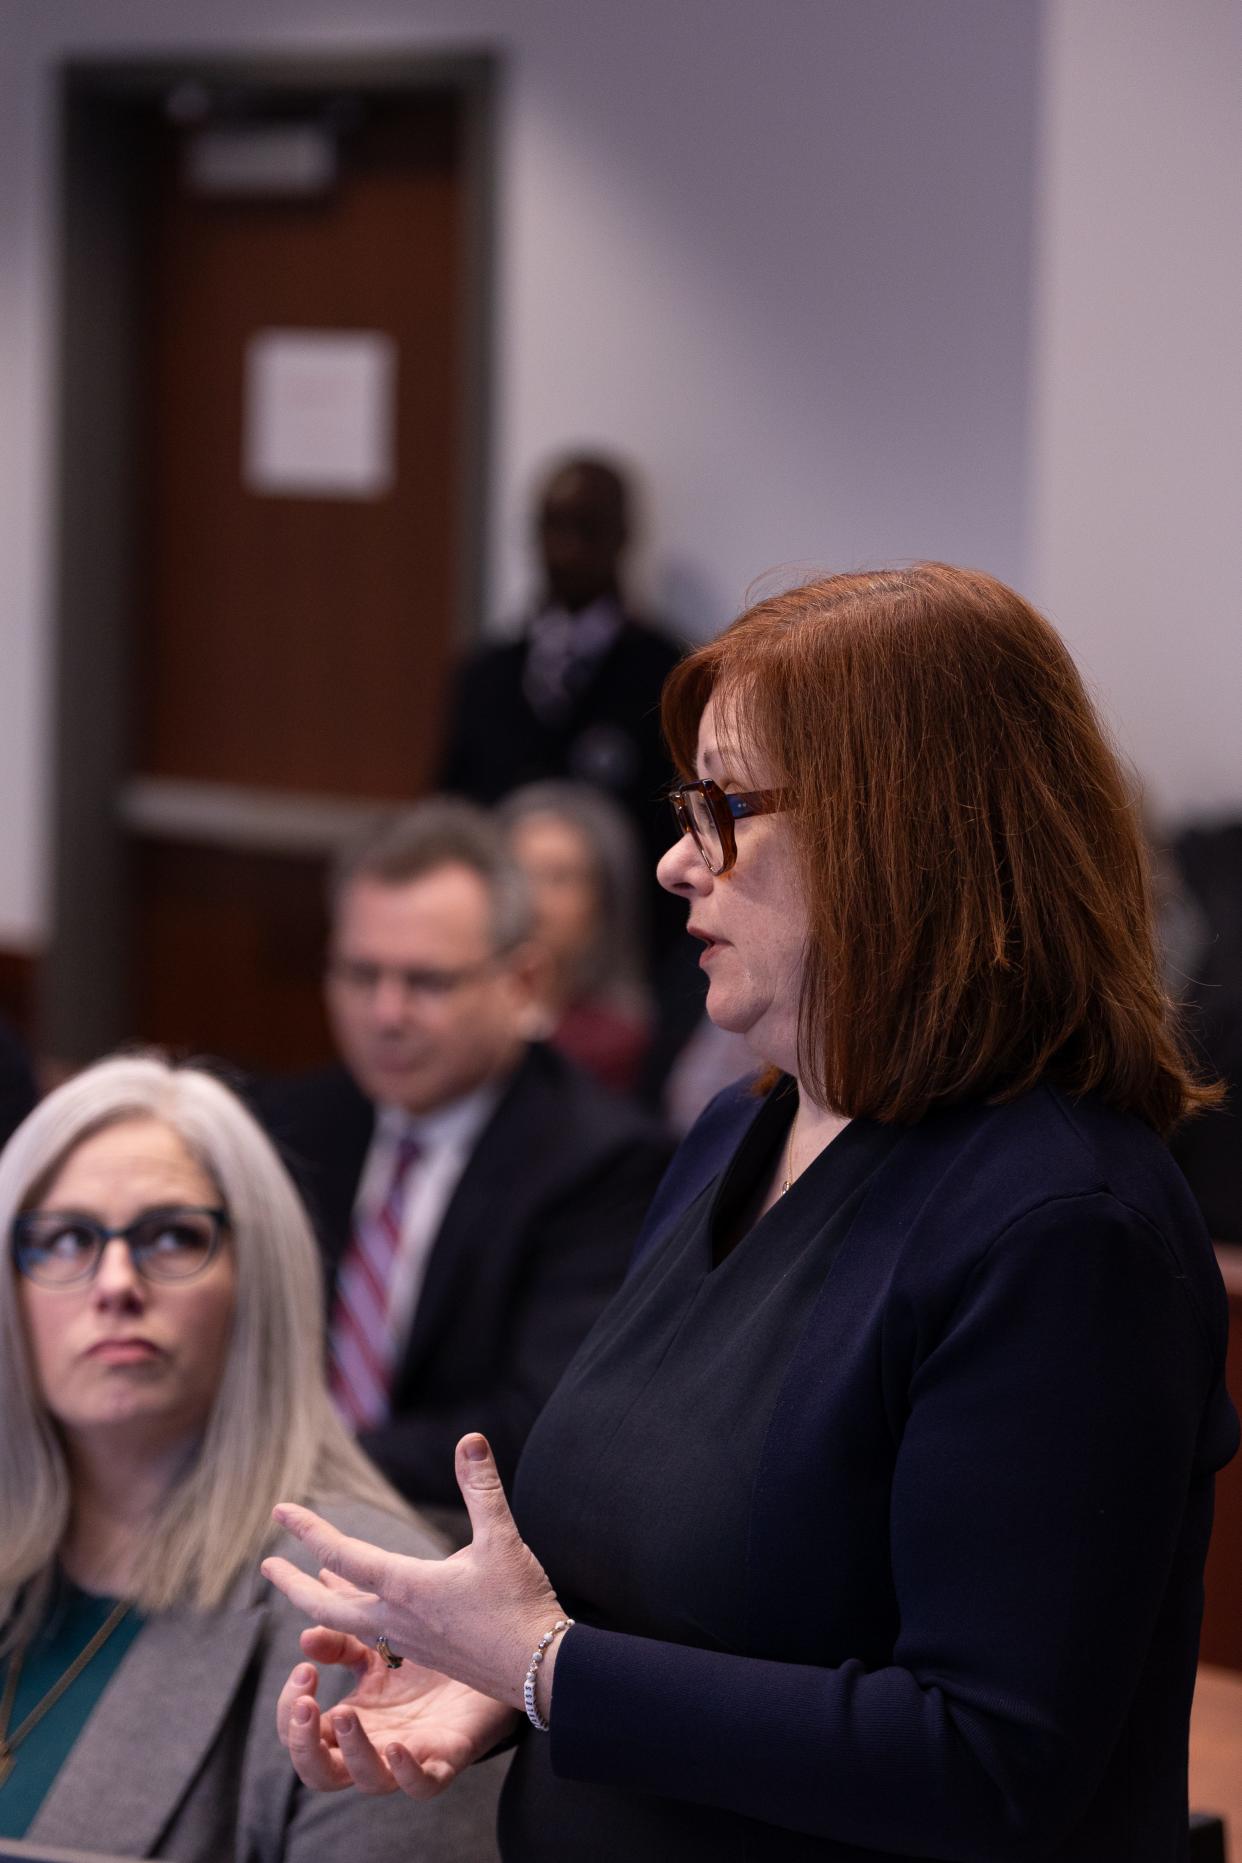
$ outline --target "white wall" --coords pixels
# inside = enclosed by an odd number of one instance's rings
[[[582,441],[614,446],[645,465],[652,522],[646,577],[653,599],[698,632],[733,613],[750,581],[776,565],[838,566],[927,553],[976,562],[1016,581],[1049,609],[1077,651],[1162,814],[1242,809],[1242,655],[1236,539],[1242,502],[1242,374],[1238,368],[1242,203],[1242,0],[650,0],[358,0],[346,20],[343,0],[265,0],[261,35],[248,0],[6,0],[0,79],[0,788],[0,947],[39,943],[45,921],[54,318],[53,70],[64,55],[488,45],[509,58],[501,112],[496,400],[490,576],[500,614],[525,592],[525,504],[531,475],[556,449]]]
[[[751,579],[778,565],[841,565],[928,553],[976,562],[1018,581],[1065,628],[1162,814],[1242,809],[1242,649],[1235,542],[1242,505],[1242,376],[1238,367],[1242,202],[1242,0],[771,0],[763,8],[720,0],[366,0],[267,0],[256,36],[250,0],[6,0],[0,83],[0,753],[0,947],[39,943],[45,920],[54,317],[52,72],[64,55],[488,45],[509,57],[500,124],[499,289],[490,569],[498,613],[517,606],[525,589],[525,503],[531,475],[557,448],[583,441],[614,446],[645,465],[652,525],[646,567],[651,596],[700,632],[734,611]]]
[[[1159,815],[1172,819],[1199,812],[1242,812],[1242,160],[1242,4],[1237,0],[1049,0],[1045,59],[1038,335],[1035,367],[1030,592],[1056,619],[1094,680]]]
[[[552,31],[523,47],[511,145],[515,191],[503,373],[507,422],[497,554],[504,596],[516,597],[525,579],[518,549],[525,481],[544,449],[576,423],[649,462],[667,602],[707,628],[733,613],[755,575],[786,562],[836,566],[937,552],[1019,572],[1024,491],[1037,12],[1024,2],[789,0],[772,7],[655,2],[590,7],[590,37],[566,48],[556,7],[543,10]]]
[[[63,55],[438,46],[494,45],[510,55],[500,123],[499,286],[491,575],[498,611],[519,603],[526,587],[525,510],[531,473],[558,449],[581,441],[610,445],[645,467],[651,523],[648,593],[692,631],[707,632],[735,612],[750,581],[776,565],[837,566],[931,553],[972,561],[1020,581],[1028,458],[1027,409],[1038,0],[489,0],[335,0],[212,0],[5,0],[5,74],[0,102],[0,365],[0,535],[5,677],[0,686],[0,783],[11,804],[0,827],[0,942],[37,941],[44,925],[45,709],[48,683],[52,282],[51,71]]]
[[[50,655],[48,565],[49,502],[47,205],[51,184],[47,154],[50,127],[24,6],[5,13],[0,77],[0,949],[15,950],[38,946],[45,922],[47,870],[46,825],[50,802],[46,718]]]

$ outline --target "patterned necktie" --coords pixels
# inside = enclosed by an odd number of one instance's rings
[[[623,627],[620,613],[612,601],[598,601],[576,617],[556,608],[542,613],[530,626],[522,687],[532,709],[543,722],[554,725],[563,722]]]
[[[338,1271],[329,1336],[329,1389],[342,1420],[355,1431],[373,1427],[388,1416],[391,1384],[399,1342],[392,1335],[387,1314],[392,1271],[400,1248],[405,1185],[411,1167],[421,1153],[419,1142],[407,1134],[397,1146],[390,1186],[378,1210],[356,1213],[350,1242]]]

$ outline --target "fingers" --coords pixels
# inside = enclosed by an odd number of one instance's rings
[[[289,1720],[287,1745],[293,1767],[306,1786],[319,1791],[338,1791],[353,1786],[365,1795],[388,1795],[398,1788],[415,1801],[430,1799],[445,1790],[462,1768],[448,1760],[429,1757],[420,1762],[406,1748],[392,1743],[381,1757],[351,1710],[340,1709],[321,1717],[313,1700],[304,1695],[295,1702]],[[335,1749],[328,1744],[329,1738],[337,1742]]]
[[[367,1795],[387,1795],[397,1789],[397,1781],[387,1762],[380,1757],[354,1711],[346,1706],[331,1711],[331,1723],[338,1747],[339,1754],[356,1789]]]
[[[456,1777],[460,1768],[447,1761],[428,1758],[420,1762],[404,1747],[394,1744],[386,1747],[384,1757],[396,1784],[410,1799],[421,1800],[430,1799],[445,1790]]]
[[[328,1589],[337,1591],[344,1594],[358,1595],[358,1588],[349,1581],[337,1575],[326,1566],[319,1569],[318,1578]]]
[[[289,1747],[289,1735],[294,1709],[299,1700],[314,1697],[318,1681],[317,1670],[309,1663],[296,1666],[280,1692],[277,1704],[277,1731],[282,1744]]]
[[[353,1783],[350,1772],[342,1757],[324,1742],[319,1712],[314,1700],[304,1693],[294,1703],[288,1721],[288,1736],[285,1742],[295,1771],[300,1779],[310,1788],[322,1791],[340,1791]]]
[[[365,1670],[369,1665],[369,1647],[356,1637],[322,1626],[316,1626],[302,1631],[299,1641],[302,1649],[308,1658],[317,1663],[346,1666],[356,1670]]]
[[[490,1446],[482,1435],[474,1433],[462,1438],[457,1446],[455,1460],[456,1479],[471,1521],[474,1543],[479,1544],[507,1530],[516,1538],[517,1533]]]
[[[317,1623],[365,1642],[372,1642],[382,1626],[376,1622],[379,1611],[379,1600],[368,1594],[331,1590],[317,1578],[303,1572],[283,1557],[271,1556],[263,1561],[260,1568],[264,1576],[281,1590],[295,1607]]]
[[[292,1503],[281,1503],[273,1510],[274,1518],[309,1549],[317,1564],[370,1591],[391,1597],[396,1572],[404,1560],[368,1542],[347,1537],[311,1510]]]

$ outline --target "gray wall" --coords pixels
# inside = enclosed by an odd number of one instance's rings
[[[0,695],[0,944],[39,943],[46,923],[51,576],[53,229],[51,74],[62,56],[338,49],[495,47],[509,57],[500,117],[494,445],[488,573],[498,625],[526,591],[526,498],[531,475],[558,448],[584,441],[618,448],[645,467],[650,527],[641,573],[648,597],[700,633],[728,618],[764,573],[932,554],[993,569],[1049,603],[1086,661],[1161,806],[1242,804],[1242,769],[1222,756],[1220,653],[1242,634],[1223,607],[1229,433],[1241,432],[1225,379],[1238,316],[1237,257],[1219,258],[1242,134],[1220,105],[1236,81],[1236,0],[675,0],[356,0],[266,0],[258,35],[251,0],[7,0],[0,96],[0,565],[5,676]],[[1187,525],[1202,572],[1165,651],[1146,651],[1186,555]],[[1164,496],[1140,497],[1171,432],[1179,441]],[[1138,528],[1139,564],[1118,594],[1115,551]],[[1155,428],[1133,418],[1134,348]],[[1143,293],[1142,331],[1128,350],[1124,332]],[[1192,430],[1202,415],[1217,438],[1202,449]],[[1165,723],[1175,673],[1181,716]]]

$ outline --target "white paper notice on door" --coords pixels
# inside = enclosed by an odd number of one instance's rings
[[[398,348],[392,338],[381,332],[269,328],[257,332],[248,340],[245,356],[242,474],[246,488],[262,496],[374,499],[389,493],[395,481],[395,403]]]

